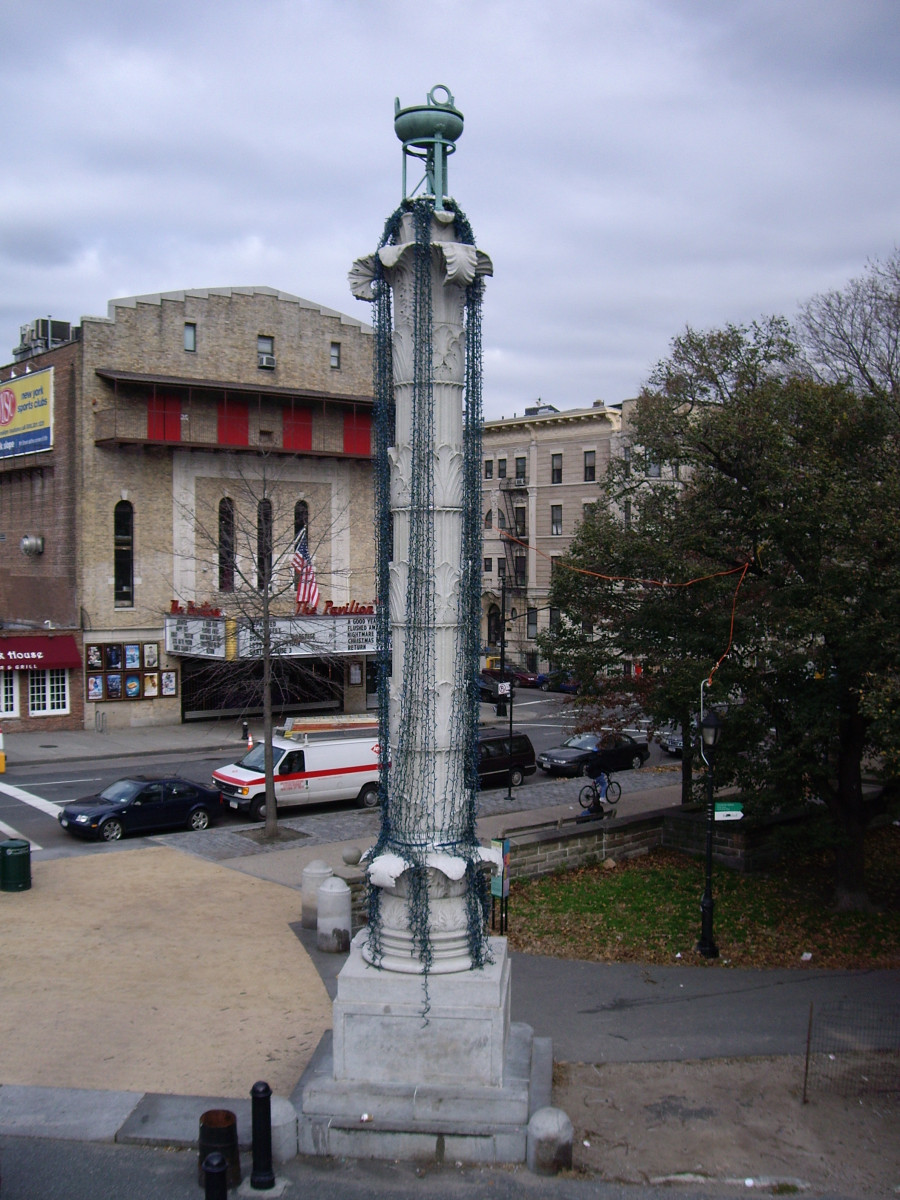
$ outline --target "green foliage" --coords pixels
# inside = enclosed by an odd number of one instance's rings
[[[900,415],[888,389],[858,386],[846,371],[814,372],[804,361],[785,321],[773,320],[702,334],[690,329],[673,341],[671,357],[657,366],[628,417],[629,452],[611,465],[599,502],[590,509],[553,584],[551,602],[563,611],[559,630],[544,639],[544,651],[585,678],[609,676],[623,656],[642,662],[646,669],[631,691],[654,717],[686,723],[698,708],[701,679],[711,677],[710,701],[727,707],[727,729],[717,759],[717,779],[789,803],[812,795],[828,802],[850,852],[839,855],[840,887],[861,894],[861,762],[866,752],[899,759],[900,580]],[[610,700],[608,684],[598,699]]]

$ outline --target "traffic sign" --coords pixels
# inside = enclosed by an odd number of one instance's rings
[[[715,821],[740,820],[743,816],[743,806],[739,801],[729,800],[715,802]]]

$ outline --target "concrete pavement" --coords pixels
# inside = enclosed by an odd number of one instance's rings
[[[32,864],[33,888],[23,893],[0,893],[5,985],[0,993],[0,1134],[189,1146],[196,1143],[199,1113],[222,1105],[237,1112],[243,1141],[249,1136],[249,1089],[257,1079],[268,1079],[283,1106],[321,1035],[330,1026],[329,996],[343,957],[321,954],[299,923],[302,868],[315,857],[343,870],[342,852],[349,846],[366,847],[377,829],[378,813],[349,810],[288,818],[283,824],[298,837],[272,848],[253,840],[254,828],[224,823],[205,832],[136,840],[132,848],[97,847],[97,855],[63,859],[38,851]],[[642,1063],[803,1054],[810,1001],[845,1000],[895,1007],[900,972],[736,971],[707,966],[610,965],[513,955],[512,1018],[553,1039],[556,1060],[585,1063]],[[227,758],[241,749],[239,723],[89,733],[6,735],[9,766],[207,750]],[[481,793],[481,837],[574,812],[578,782],[543,782],[534,778],[516,791],[512,813],[502,790]],[[677,773],[645,770],[623,776],[622,815],[678,802]]]

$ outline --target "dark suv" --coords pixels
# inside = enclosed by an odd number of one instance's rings
[[[536,767],[535,752],[528,736],[519,732],[483,731],[479,737],[479,780],[482,787],[490,780],[497,784],[508,783],[512,786],[520,786],[525,776],[535,773]]]

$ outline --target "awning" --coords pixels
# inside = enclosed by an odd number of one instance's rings
[[[82,659],[75,637],[71,635],[34,634],[28,635],[0,637],[0,670],[19,669],[78,668],[82,667]]]

